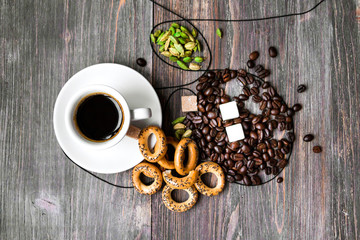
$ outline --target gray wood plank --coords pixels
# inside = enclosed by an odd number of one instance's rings
[[[149,196],[141,196],[134,191],[117,189],[98,181],[69,162],[62,153],[55,138],[52,123],[53,107],[58,93],[66,81],[78,71],[87,66],[101,62],[116,62],[135,68],[149,79],[151,72],[151,52],[147,42],[151,22],[146,20],[152,17],[151,5],[147,2],[117,0],[113,1],[1,1],[1,27],[0,33],[1,41],[1,109],[0,130],[1,158],[1,208],[0,239],[118,239],[123,237],[129,239],[149,239],[151,234],[151,204]],[[120,184],[129,185],[129,172],[121,175],[110,175],[107,179]],[[140,68],[134,63],[138,56],[145,57],[149,63],[146,68]]]
[[[281,185],[273,182],[263,186],[248,188],[230,184],[219,196],[211,198],[201,196],[195,207],[186,213],[172,213],[161,203],[161,192],[149,197],[130,190],[117,189],[98,181],[69,162],[63,154],[56,141],[52,126],[53,107],[58,93],[63,85],[73,74],[87,66],[101,62],[117,62],[137,69],[157,87],[190,82],[201,75],[168,68],[152,54],[148,41],[148,35],[152,26],[152,4],[148,1],[103,0],[99,1],[38,0],[34,1],[1,1],[0,6],[0,180],[0,239],[299,239],[359,239],[359,212],[360,150],[359,95],[357,90],[359,83],[359,4],[357,0],[345,1],[328,0],[314,12],[304,16],[258,22],[234,23],[194,22],[203,32],[214,54],[212,67],[237,69],[244,66],[249,52],[256,49],[262,54],[259,60],[274,72],[269,79],[290,104],[301,102],[304,108],[295,118],[296,135],[297,139],[290,164],[282,174],[284,181]],[[234,19],[267,16],[305,10],[318,1],[255,0],[250,3],[235,1],[158,1],[189,18],[221,18]],[[180,91],[170,100],[170,108],[164,110],[164,129],[170,133],[169,121],[180,115],[180,95],[190,95],[185,91]],[[129,172],[101,177],[119,184],[130,185]],[[155,24],[175,17],[155,6],[154,13]],[[266,53],[270,44],[279,47],[279,57],[271,60]],[[157,90],[163,106],[172,90]],[[317,136],[312,143],[305,143],[300,140],[309,131]],[[145,68],[138,67],[134,61],[141,56],[149,62]],[[302,94],[296,93],[296,86],[302,83],[308,85],[308,90]],[[311,152],[315,144],[323,145],[324,153],[317,155]],[[238,88],[236,81],[227,84],[227,91],[235,94]],[[214,33],[217,27],[223,28],[224,36],[221,41]]]

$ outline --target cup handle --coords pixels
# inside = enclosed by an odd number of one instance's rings
[[[150,118],[152,115],[152,113],[150,108],[138,108],[136,109],[130,110],[130,115],[131,121],[135,121]]]

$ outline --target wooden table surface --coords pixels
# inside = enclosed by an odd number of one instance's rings
[[[271,239],[360,239],[360,146],[359,49],[360,8],[358,0],[327,0],[315,10],[305,15],[257,22],[192,22],[201,30],[208,41],[214,56],[211,68],[227,68],[238,69],[244,67],[250,51],[257,50],[262,54],[261,61],[273,71],[269,78],[289,104],[302,103],[303,109],[295,118],[296,141],[290,163],[283,173],[284,181],[281,185],[274,181],[260,187],[245,187],[231,184],[218,196],[210,198],[202,196],[194,208],[184,213],[171,213],[162,203],[160,193],[150,196],[141,195],[132,189],[119,189],[99,181],[67,160],[57,143],[52,124],[53,107],[58,93],[69,78],[81,69],[97,63],[112,62],[126,65],[140,72],[156,87],[190,82],[201,74],[169,68],[152,53],[148,38],[154,24],[177,17],[147,0],[84,0],[80,1],[58,0],[47,1],[35,0],[3,0],[0,4],[0,148],[1,207],[0,212],[0,239]],[[304,11],[315,5],[318,0],[298,1],[276,0],[230,1],[175,1],[157,0],[186,18],[207,18],[228,19],[255,18]],[[178,91],[171,100],[169,109],[164,110],[164,128],[169,132],[169,121],[182,114],[179,105],[181,95],[189,92]],[[129,171],[123,173],[99,176],[118,184],[130,185]],[[280,56],[271,60],[265,53],[270,45],[278,46]],[[158,94],[163,105],[172,90],[158,90]],[[316,135],[314,142],[305,143],[301,139],[307,132]],[[143,69],[134,63],[138,57],[144,57],[148,63]],[[296,91],[296,87],[304,82],[309,89],[300,95]],[[311,148],[316,144],[322,145],[324,152],[315,155]],[[220,40],[215,33],[217,27],[223,29],[224,37]],[[230,92],[238,86],[234,80],[225,88]]]

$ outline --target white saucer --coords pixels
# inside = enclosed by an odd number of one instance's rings
[[[130,68],[122,65],[109,63],[104,63],[91,66],[80,71],[69,79],[60,92],[55,103],[53,119],[55,134],[60,145],[65,154],[77,164],[90,171],[109,174],[121,172],[131,168],[143,160],[136,140],[126,136],[117,144],[107,149],[97,150],[82,149],[66,130],[65,121],[65,111],[67,103],[73,94],[79,89],[87,85],[100,84],[109,86],[120,92],[127,101],[130,108],[150,108],[153,116],[149,119],[132,122],[132,124],[141,128],[150,125],[156,125],[161,127],[162,119],[162,113],[159,99],[155,91],[151,85],[141,74]]]

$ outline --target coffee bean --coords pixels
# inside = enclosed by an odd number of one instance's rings
[[[255,68],[255,72],[258,73],[264,70],[264,67],[261,65],[257,65]]]
[[[262,99],[260,96],[256,95],[252,97],[253,102],[258,103],[259,103],[263,100]]]
[[[287,137],[290,142],[294,142],[295,140],[295,136],[293,132],[288,132],[287,135]]]
[[[222,148],[221,147],[217,145],[217,146],[214,147],[214,149],[217,153],[221,154],[222,150]]]
[[[283,113],[285,113],[287,110],[287,105],[283,104],[282,104],[280,108],[280,112]]]
[[[227,175],[226,178],[227,181],[231,183],[235,181],[234,177],[230,175]]]
[[[268,81],[264,81],[263,85],[262,83],[262,88],[265,89],[269,88],[271,86],[269,82]]]
[[[244,94],[240,94],[239,97],[240,100],[248,100],[249,97],[248,96]]]
[[[259,176],[255,175],[253,175],[251,179],[251,180],[253,184],[253,185],[257,185],[261,184],[261,180]]]
[[[204,95],[206,96],[209,96],[213,93],[214,89],[215,88],[210,87],[208,88],[204,91]]]
[[[255,61],[259,56],[259,52],[257,51],[252,51],[254,52],[250,53],[249,58],[250,60]]]
[[[282,177],[278,177],[277,179],[277,183],[282,183],[283,182],[283,178]]]
[[[245,175],[244,177],[243,175],[243,181],[245,185],[250,186],[252,184],[251,180],[249,176]]]
[[[275,58],[277,55],[277,51],[275,47],[270,47],[269,50],[269,56],[273,58]]]
[[[313,140],[314,138],[315,137],[311,134],[306,134],[308,135],[305,135],[303,139],[305,142],[309,142]]]
[[[321,153],[322,151],[322,147],[320,146],[314,146],[313,148],[313,152],[316,153]]]
[[[271,109],[271,112],[270,110],[271,115],[278,115],[280,113],[279,109]]]
[[[254,77],[251,75],[247,75],[245,78],[248,84],[252,84],[254,81]]]
[[[218,116],[217,115],[214,111],[210,111],[206,113],[208,114],[206,116],[210,119],[214,119]]]
[[[226,103],[230,101],[230,97],[226,95],[226,96],[221,97],[221,102],[220,100],[221,104]]]
[[[266,167],[265,172],[266,175],[270,175],[271,173],[271,168],[270,167]]]
[[[246,86],[247,84],[247,82],[245,78],[241,76],[240,75],[237,79],[241,82],[242,86]]]
[[[296,104],[293,106],[293,110],[296,112],[300,111],[302,108],[302,106],[301,105],[297,103],[298,104]]]
[[[138,58],[136,61],[137,64],[141,67],[145,67],[147,63],[145,59],[141,58]]]
[[[216,142],[220,142],[224,140],[226,136],[226,133],[224,132],[218,132],[216,136],[215,135],[215,140]]]
[[[286,164],[287,166],[287,162],[284,158],[283,160],[279,161],[277,164],[278,167],[282,169],[285,168]]]
[[[259,94],[259,89],[255,87],[254,87],[250,89],[250,93],[253,95],[255,95]]]
[[[243,176],[239,174],[237,174],[235,176],[234,175],[235,181],[239,181],[243,180]]]
[[[287,113],[288,116],[292,116],[296,113],[295,112],[292,108],[288,108]]]
[[[277,175],[279,172],[279,168],[275,166],[273,166],[272,170],[272,174],[275,175]]]
[[[206,111],[203,105],[199,104],[198,105],[198,111],[202,112],[206,112]]]
[[[258,73],[259,78],[264,78],[270,75],[270,70],[266,69],[263,70]]]
[[[298,93],[302,93],[306,91],[306,86],[302,84],[297,87],[297,91]]]
[[[236,174],[234,170],[230,169],[228,171],[229,176],[230,175],[235,176],[235,174]]]
[[[247,172],[247,168],[245,165],[241,167],[238,172],[243,175],[245,175]]]
[[[255,67],[255,62],[252,60],[248,60],[247,63],[248,68],[252,68]]]

